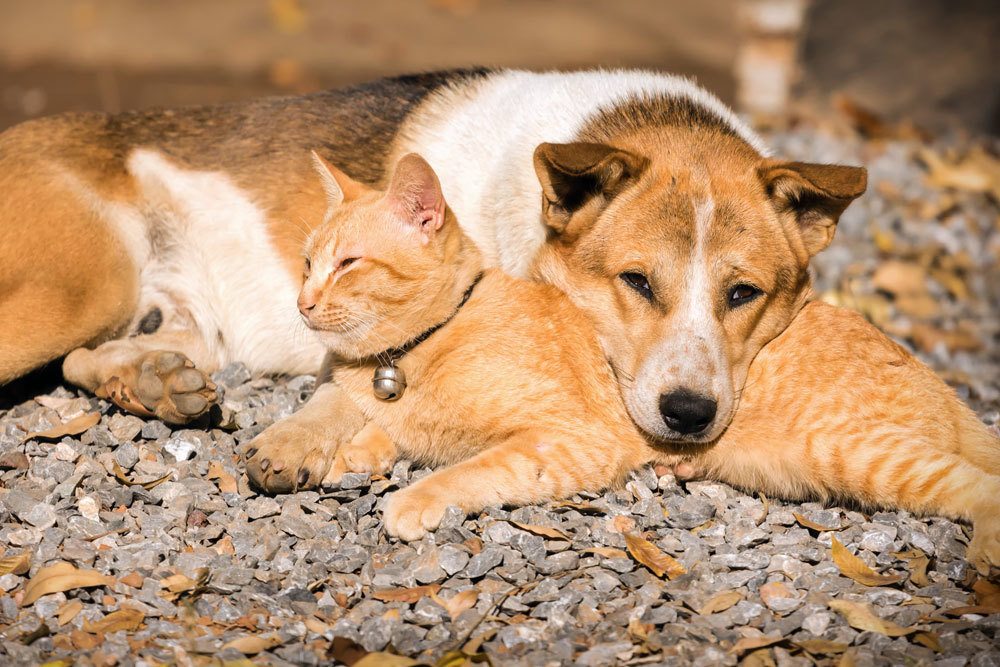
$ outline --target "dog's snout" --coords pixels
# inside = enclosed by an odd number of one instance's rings
[[[683,434],[694,434],[705,430],[715,418],[717,410],[717,402],[712,398],[698,394],[687,389],[678,389],[660,396],[659,405],[660,411],[667,426],[673,431]]]

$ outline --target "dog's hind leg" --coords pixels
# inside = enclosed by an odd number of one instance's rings
[[[0,385],[5,384],[81,346],[97,344],[121,334],[133,317],[139,295],[139,271],[135,259],[115,228],[76,193],[59,174],[58,167],[4,154],[5,135],[0,136]]]
[[[80,348],[70,353],[63,363],[63,374],[69,382],[109,399],[124,409],[141,416],[155,416],[168,423],[184,424],[204,414],[217,399],[216,388],[207,375],[219,367],[199,335],[192,331],[171,331],[139,336],[107,342],[94,349]]]

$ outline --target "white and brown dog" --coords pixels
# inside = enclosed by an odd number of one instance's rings
[[[455,215],[489,262],[521,277],[531,272],[562,287],[593,319],[635,422],[653,437],[704,442],[714,439],[731,421],[748,366],[760,348],[784,329],[807,298],[809,257],[830,243],[840,212],[866,188],[861,168],[784,162],[770,158],[761,140],[714,97],[683,78],[646,71],[590,71],[571,73],[471,70],[401,77],[302,97],[268,99],[230,106],[116,114],[69,114],[25,123],[0,134],[0,383],[7,382],[63,355],[66,379],[136,412],[181,424],[204,413],[216,396],[207,375],[233,360],[243,361],[255,374],[317,372],[324,350],[303,325],[295,306],[303,269],[302,241],[325,214],[309,155],[313,148],[363,182],[378,183],[386,166],[404,153],[419,152],[434,166]]]

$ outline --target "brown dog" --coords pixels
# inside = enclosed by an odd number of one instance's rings
[[[0,384],[69,352],[63,367],[68,380],[137,413],[183,423],[205,412],[216,395],[206,375],[232,361],[244,361],[254,374],[316,372],[324,349],[303,327],[293,304],[301,283],[301,243],[323,216],[323,196],[309,167],[308,150],[316,146],[363,183],[378,182],[387,156],[419,151],[434,165],[460,222],[489,265],[526,277],[549,237],[566,264],[567,276],[543,269],[596,323],[603,349],[620,375],[630,415],[651,436],[700,442],[715,439],[731,420],[747,366],[760,347],[784,328],[805,299],[807,258],[828,243],[841,210],[865,189],[864,169],[780,162],[767,157],[761,140],[713,96],[678,77],[643,71],[598,71],[542,74],[514,71],[462,71],[399,78],[300,98],[265,100],[227,107],[103,115],[68,115],[26,123],[0,134]]]
[[[403,157],[386,193],[373,192],[317,158],[332,209],[306,245],[306,279],[297,304],[305,320],[329,349],[333,377],[300,412],[268,429],[252,442],[247,471],[257,485],[272,491],[291,491],[335,480],[345,471],[387,471],[397,455],[445,467],[393,496],[384,513],[388,532],[412,540],[437,527],[449,504],[471,513],[489,505],[537,502],[612,486],[628,471],[648,463],[686,464],[715,479],[789,498],[843,498],[874,507],[896,507],[972,520],[977,531],[968,556],[983,568],[1000,563],[999,475],[1000,443],[929,369],[854,313],[818,303],[807,304],[784,333],[768,344],[750,364],[739,410],[724,434],[709,445],[648,439],[632,423],[589,317],[550,286],[514,280],[496,271],[483,272],[482,257],[451,216],[432,169],[417,155]],[[372,381],[378,368],[402,380],[386,395]],[[554,272],[562,265],[556,250],[543,259]]]

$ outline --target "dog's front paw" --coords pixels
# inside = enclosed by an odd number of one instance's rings
[[[989,576],[992,570],[1000,568],[1000,518],[994,517],[973,520],[973,538],[968,546],[966,558],[981,575]]]
[[[278,423],[267,429],[250,442],[246,452],[247,457],[246,472],[252,484],[257,488],[270,494],[289,493],[319,487],[332,466],[337,447],[325,441],[310,429],[301,427],[289,421]]]
[[[447,507],[456,503],[443,495],[430,489],[421,489],[422,484],[418,483],[413,486],[398,491],[391,496],[386,505],[383,516],[384,525],[388,534],[407,541],[417,540],[438,527],[443,519]]]

